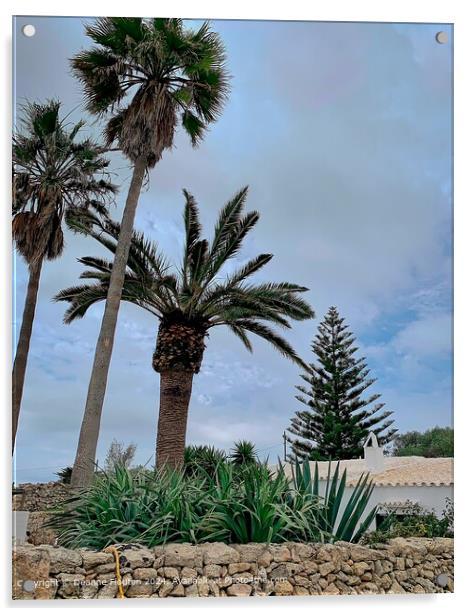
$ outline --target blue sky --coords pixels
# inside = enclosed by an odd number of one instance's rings
[[[266,280],[289,280],[306,285],[318,319],[296,325],[288,337],[305,359],[311,360],[310,345],[318,323],[330,305],[336,305],[351,327],[378,383],[374,384],[401,431],[451,424],[452,354],[451,342],[452,230],[451,177],[451,43],[438,45],[434,34],[441,29],[452,35],[450,26],[419,24],[388,24],[216,21],[213,26],[220,32],[227,47],[233,92],[221,118],[211,129],[203,145],[194,151],[182,133],[151,174],[141,198],[136,226],[158,242],[174,261],[179,258],[182,241],[182,187],[191,190],[200,204],[205,228],[209,233],[220,206],[242,186],[250,184],[248,208],[260,210],[261,219],[239,258],[243,260],[263,251],[276,255],[261,277]],[[57,291],[76,282],[81,269],[77,257],[102,253],[91,241],[69,234],[63,259],[44,266],[17,441],[17,481],[49,479],[57,469],[73,461],[103,306],[94,307],[83,320],[68,326],[61,324],[64,307],[49,301]],[[226,331],[212,331],[201,372],[195,379],[187,440],[229,448],[235,439],[253,439],[262,456],[282,456],[282,433],[299,407],[294,397],[300,371],[259,341],[252,356]],[[158,326],[154,319],[133,306],[122,306],[103,416],[98,456],[102,461],[112,438],[137,444],[137,461],[144,463],[153,456],[158,407],[159,379],[150,366]],[[17,18],[16,23],[15,103],[58,97],[72,120],[83,117],[94,123],[88,130],[99,135],[100,124],[83,113],[81,88],[69,73],[68,58],[89,44],[83,32],[83,18]],[[122,190],[113,215],[119,218],[130,175],[127,161],[114,153],[111,165]],[[16,259],[16,323],[21,320],[27,274],[23,261]],[[19,34],[24,23],[34,23],[38,33],[31,40]]]

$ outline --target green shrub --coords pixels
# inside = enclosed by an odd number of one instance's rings
[[[222,541],[228,543],[301,541],[334,541],[340,539],[358,541],[375,514],[374,509],[365,516],[366,506],[372,489],[365,476],[359,483],[343,511],[341,505],[345,488],[346,472],[340,477],[337,465],[329,488],[324,495],[319,494],[318,474],[311,478],[309,463],[295,464],[292,481],[286,477],[282,468],[272,471],[262,463],[237,465],[227,462],[219,462],[214,470],[196,466],[195,472],[163,470],[153,472],[142,469],[133,471],[120,467],[97,476],[92,486],[64,502],[63,509],[54,515],[48,525],[58,530],[59,543],[67,547],[85,547],[100,549],[115,543],[137,542],[150,547],[169,542],[189,542]]]
[[[390,539],[398,537],[424,537],[428,538],[439,537],[453,537],[453,503],[450,499],[446,499],[446,507],[439,518],[434,511],[429,511],[418,504],[407,501],[401,516],[397,509],[388,505],[379,509],[379,512],[387,516],[377,530],[366,534],[363,539],[363,542],[371,545],[375,543],[385,543]]]
[[[191,446],[186,446],[184,454],[184,473],[189,476],[194,476],[203,470],[207,473],[214,474],[217,466],[226,460],[226,454],[224,450],[218,449],[212,446],[204,445],[189,445]]]

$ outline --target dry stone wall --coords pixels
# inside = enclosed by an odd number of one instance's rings
[[[267,595],[283,595],[431,593],[453,592],[453,539],[393,539],[386,545],[378,545],[375,549],[343,542],[332,544],[262,544],[230,545],[215,543],[197,545],[171,544],[150,549],[132,544],[117,546],[122,586],[127,598],[204,597]],[[116,598],[118,594],[115,557],[111,553],[69,549],[48,545],[17,545],[13,553],[13,598],[18,599],[39,599]]]
[[[27,483],[18,485],[16,489],[22,493],[14,493],[12,500],[12,507],[13,511],[43,512],[48,510],[53,509],[69,496],[70,487],[66,484],[59,482],[50,482],[46,483]]]

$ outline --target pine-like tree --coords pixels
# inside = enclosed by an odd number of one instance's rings
[[[310,364],[310,371],[301,375],[305,383],[297,387],[300,393],[296,397],[306,408],[296,412],[288,430],[296,437],[288,439],[291,444],[293,458],[308,458],[317,460],[338,459],[352,459],[360,457],[363,452],[363,444],[371,430],[375,433],[381,446],[392,440],[397,430],[391,427],[393,420],[388,418],[393,414],[389,411],[382,411],[384,403],[379,402],[380,394],[373,394],[364,398],[363,393],[377,380],[369,377],[369,370],[364,357],[356,358],[355,338],[335,307],[331,307],[319,327],[312,346],[313,351],[317,358],[317,364]]]

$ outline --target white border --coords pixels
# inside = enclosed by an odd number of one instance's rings
[[[329,597],[232,600],[135,601],[67,602],[67,608],[87,609],[90,614],[125,608],[156,610],[161,613],[181,611],[199,613],[224,609],[233,612],[270,610],[281,614],[293,610],[308,614],[318,610],[334,615],[358,612],[392,614],[410,614],[426,610],[433,616],[454,609],[461,613],[461,603],[467,603],[472,567],[469,545],[473,533],[471,521],[472,466],[470,457],[464,453],[471,449],[473,406],[471,400],[472,340],[472,224],[471,207],[472,145],[471,115],[473,107],[471,59],[473,55],[471,27],[466,0],[390,0],[338,0],[332,3],[294,1],[286,4],[279,4],[240,0],[232,4],[214,0],[186,1],[176,0],[167,3],[136,1],[121,5],[115,0],[83,0],[79,4],[48,0],[34,1],[18,0],[14,2],[7,0],[1,6],[2,66],[5,72],[1,98],[2,156],[3,215],[0,236],[0,279],[1,287],[0,316],[3,347],[0,388],[4,423],[4,480],[2,554],[7,572],[0,580],[5,604],[13,609],[51,608],[61,610],[65,603],[24,602],[8,603],[10,588],[10,471],[9,467],[10,437],[9,413],[10,405],[10,340],[11,320],[10,297],[11,279],[9,197],[10,183],[9,152],[11,117],[11,15],[147,15],[243,19],[288,19],[330,21],[386,21],[454,23],[455,31],[455,339],[455,385],[456,479],[455,504],[456,556],[455,595],[417,596]]]

